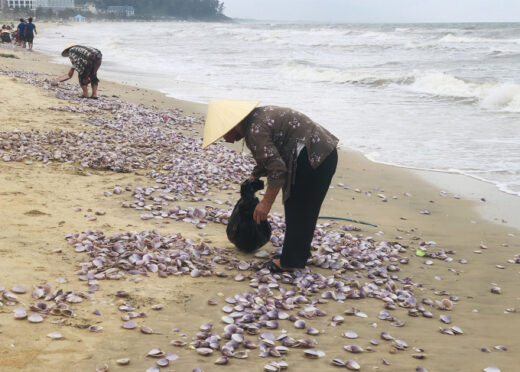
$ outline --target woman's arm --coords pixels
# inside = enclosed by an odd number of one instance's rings
[[[258,223],[267,219],[268,214],[281,188],[284,184],[287,171],[286,165],[279,153],[272,139],[272,128],[266,125],[260,124],[251,129],[249,140],[250,146],[248,145],[257,164],[252,175],[253,177],[267,176],[267,189],[263,199],[257,206],[253,215],[254,220]]]
[[[59,82],[63,82],[68,80],[72,78],[75,69],[73,68],[71,68],[67,74],[61,76],[56,79]]]

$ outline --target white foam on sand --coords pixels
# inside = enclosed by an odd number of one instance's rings
[[[448,194],[444,197],[454,197],[459,194],[461,198],[475,201],[476,209],[483,218],[495,223],[510,226],[512,230],[520,230],[520,198],[511,194],[502,192],[495,187],[495,185],[462,175],[438,172],[419,170],[414,170],[415,173],[428,182],[439,187],[439,192],[444,191]],[[477,222],[468,218],[468,224]]]

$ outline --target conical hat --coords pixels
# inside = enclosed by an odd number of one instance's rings
[[[244,119],[258,105],[258,101],[225,100],[214,100],[209,102],[204,131],[202,148],[205,148],[223,136]]]
[[[73,43],[68,43],[62,52],[62,56],[65,57],[65,55],[64,54],[71,48],[79,44]]]

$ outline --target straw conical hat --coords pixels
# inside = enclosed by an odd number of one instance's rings
[[[65,55],[64,54],[71,48],[79,44],[73,43],[68,43],[62,52],[62,56],[65,57]]]
[[[209,103],[204,130],[202,148],[205,148],[223,136],[246,117],[258,105],[258,101],[225,100],[214,100]]]

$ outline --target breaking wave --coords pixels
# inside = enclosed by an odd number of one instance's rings
[[[472,98],[478,101],[481,107],[493,110],[501,110],[511,112],[520,112],[520,85],[512,83],[482,83],[468,82],[448,74],[437,72],[417,77],[413,83],[406,88],[414,92],[449,97],[468,98]]]

